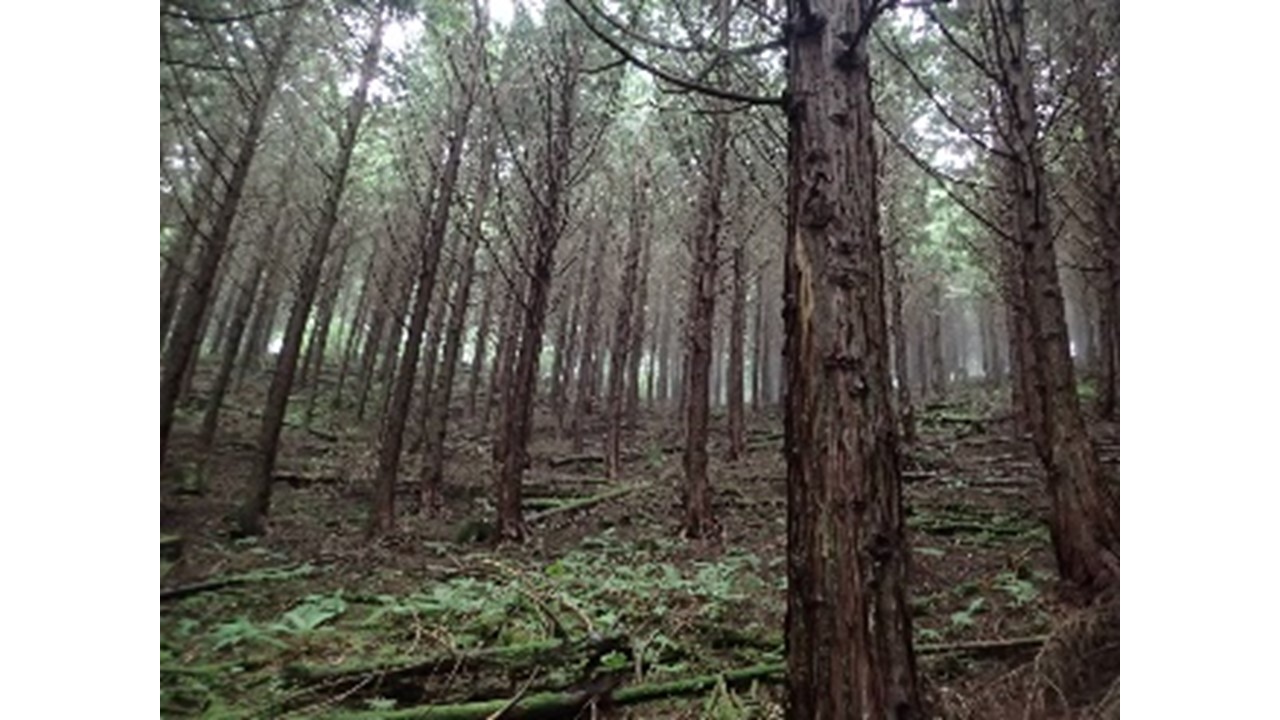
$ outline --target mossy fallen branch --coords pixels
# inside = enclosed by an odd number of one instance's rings
[[[756,681],[780,681],[784,676],[785,664],[771,663],[720,673],[661,683],[646,684],[614,689],[616,679],[597,682],[584,689],[533,694],[519,699],[513,703],[508,699],[446,705],[431,705],[384,711],[356,712],[334,716],[354,720],[482,720],[499,715],[505,720],[550,720],[575,717],[592,701],[603,707],[617,707],[676,697],[703,694],[722,684],[731,689],[742,688]]]
[[[627,495],[649,487],[648,483],[643,483],[613,489],[593,496],[567,501],[555,507],[529,514],[526,518],[526,522],[533,523],[554,515],[587,508],[606,501]]]
[[[457,652],[446,652],[418,658],[404,658],[388,661],[361,662],[332,666],[296,664],[284,668],[284,679],[295,684],[312,684],[323,683],[331,686],[363,682],[371,676],[376,677],[380,686],[406,679],[417,679],[437,673],[471,672],[494,669],[508,670],[537,664],[546,667],[563,664],[572,659],[584,657],[595,657],[628,647],[626,639],[620,636],[573,641],[557,639]]]
[[[204,593],[241,585],[264,581],[290,579],[309,575],[316,570],[309,563],[297,566],[269,568],[216,578],[168,589],[162,589],[160,593],[161,602],[177,600]]]

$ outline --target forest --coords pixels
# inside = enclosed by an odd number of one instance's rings
[[[1120,335],[1119,0],[1110,0],[160,0],[160,712],[163,717],[487,720],[522,718],[854,719],[1119,718],[1120,653],[1119,349]]]

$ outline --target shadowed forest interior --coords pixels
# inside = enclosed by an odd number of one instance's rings
[[[162,0],[160,9],[161,713],[164,717],[541,718],[1119,718],[1119,2],[1110,0]]]

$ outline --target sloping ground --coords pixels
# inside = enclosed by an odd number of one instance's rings
[[[724,537],[718,545],[679,540],[679,461],[670,417],[649,416],[634,437],[621,482],[606,484],[595,456],[572,457],[550,427],[539,427],[526,482],[533,540],[521,547],[487,545],[488,448],[466,424],[450,449],[447,506],[438,519],[410,514],[416,458],[407,461],[400,528],[394,538],[372,547],[362,541],[372,463],[369,438],[335,431],[332,419],[320,418],[323,436],[288,428],[268,537],[258,541],[231,542],[225,532],[251,458],[252,419],[233,414],[202,488],[184,471],[190,427],[179,426],[172,446],[175,465],[163,487],[162,531],[182,540],[161,546],[176,562],[162,561],[161,672],[162,712],[167,717],[539,717],[575,717],[575,710],[594,703],[610,717],[719,718],[778,717],[785,599],[785,493],[779,418],[756,418],[745,460],[728,466],[714,447],[712,475]],[[976,717],[972,699],[1031,658],[1065,612],[1056,605],[1041,478],[1028,446],[1005,439],[999,422],[969,420],[990,416],[985,397],[924,412],[922,443],[909,452],[907,463],[916,635],[928,696],[939,711]],[[1103,437],[1104,453],[1118,454],[1116,441]]]

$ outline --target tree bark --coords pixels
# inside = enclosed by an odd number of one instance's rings
[[[651,208],[649,196],[650,174],[646,165],[644,177],[644,188],[638,201],[643,203],[641,225],[642,245],[640,267],[635,296],[636,300],[634,320],[631,324],[631,336],[629,344],[626,413],[626,425],[631,428],[637,428],[640,399],[640,371],[643,353],[647,319],[646,310],[648,303],[648,281],[651,265],[652,225],[650,219]]]
[[[285,18],[281,34],[270,53],[231,171],[226,190],[214,214],[209,235],[199,249],[195,264],[195,272],[174,321],[173,334],[164,354],[161,381],[161,456],[163,460],[183,377],[198,348],[202,316],[213,300],[214,282],[227,247],[235,218],[284,62],[291,46],[294,31],[299,23],[302,2],[291,7]]]
[[[344,343],[341,363],[331,408],[336,411],[342,409],[342,398],[353,357],[361,339],[364,335],[363,331],[368,310],[374,290],[372,284],[375,265],[376,251],[371,249],[367,260],[360,291]]]
[[[744,356],[746,300],[746,289],[744,247],[740,241],[732,251],[732,295],[730,319],[729,351],[728,370],[726,374],[727,391],[729,448],[728,457],[729,461],[738,461],[745,452],[744,384]]]
[[[438,510],[442,503],[440,490],[443,478],[444,448],[456,366],[462,342],[477,254],[482,233],[496,147],[492,128],[486,134],[480,162],[467,240],[460,259],[462,264],[452,302],[439,375],[435,391],[428,404],[429,412],[425,434],[424,460],[420,476],[421,490],[420,507],[425,510]]]
[[[542,179],[538,187],[528,187],[534,195],[534,229],[527,257],[529,261],[528,291],[523,306],[523,323],[513,371],[504,398],[502,429],[502,455],[494,471],[498,479],[496,533],[501,540],[521,541],[527,534],[521,504],[523,472],[528,462],[527,448],[532,428],[532,415],[548,300],[555,264],[555,250],[564,231],[564,220],[569,197],[569,173],[572,157],[576,99],[582,58],[581,49],[566,42],[561,46],[564,55],[555,62],[555,73],[549,73],[545,93],[545,144],[537,175]]]
[[[710,378],[715,308],[717,257],[723,221],[722,193],[726,172],[729,127],[727,114],[720,113],[713,117],[709,138],[708,163],[701,195],[699,213],[691,244],[693,260],[688,293],[686,320],[687,325],[685,370],[683,384],[685,432],[683,463],[685,478],[683,532],[689,538],[702,538],[717,535],[720,530],[712,511],[707,448],[710,412]]]
[[[895,364],[897,409],[902,442],[906,444],[914,444],[916,437],[915,420],[908,367],[908,336],[904,321],[903,275],[900,249],[903,239],[899,238],[890,250],[888,261],[890,265],[889,280],[890,284],[891,320],[893,351],[893,359]]]
[[[491,260],[485,271],[485,292],[480,311],[480,316],[476,336],[474,355],[473,355],[467,393],[467,416],[473,419],[476,415],[476,401],[487,352],[490,330],[492,302],[498,286],[496,280],[498,273]]]
[[[634,315],[637,302],[640,262],[645,233],[642,198],[646,194],[642,186],[648,179],[633,178],[628,239],[624,254],[620,293],[616,313],[608,377],[608,428],[604,451],[606,472],[609,479],[615,480],[619,477],[621,468],[621,449],[626,398],[626,381],[631,361]]]
[[[377,8],[371,38],[366,47],[361,65],[358,84],[348,106],[346,121],[339,139],[337,163],[330,175],[322,212],[301,271],[298,288],[291,311],[281,351],[269,390],[258,440],[258,455],[254,469],[248,477],[246,500],[239,513],[237,531],[243,535],[261,535],[269,508],[272,477],[287,405],[296,369],[307,318],[317,290],[324,261],[335,226],[358,134],[367,104],[368,90],[377,70],[385,19],[385,8],[381,5]]]
[[[374,502],[369,522],[368,535],[374,537],[390,532],[394,524],[395,485],[400,463],[404,433],[416,372],[442,248],[447,228],[473,102],[471,88],[463,88],[455,126],[450,134],[445,162],[434,202],[424,209],[420,222],[420,241],[421,251],[416,288],[403,357],[399,361],[389,407],[385,410],[379,438],[379,462],[374,489]],[[437,338],[431,337],[432,353]]]
[[[1051,530],[1060,577],[1089,598],[1118,583],[1119,517],[1105,501],[1099,483],[1099,467],[1083,421],[1068,344],[1064,307],[1051,223],[1045,173],[1026,34],[1026,11],[1023,0],[1002,0],[1000,11],[1005,25],[1009,51],[1002,68],[1006,80],[1005,133],[1013,139],[1014,161],[1007,164],[1014,191],[1016,228],[1025,260],[1032,362],[1043,413],[1041,439],[1037,444],[1046,469],[1052,509]]]
[[[852,718],[922,718],[906,585],[909,548],[905,539],[897,434],[891,409],[872,99],[868,52],[857,31],[877,4],[868,0],[791,1],[790,8],[788,111],[790,136],[785,308],[785,450],[788,472],[788,584],[786,624],[788,717],[800,720]]]
[[[198,451],[203,458],[208,456],[213,447],[218,424],[220,410],[231,382],[239,349],[251,312],[257,289],[264,272],[267,248],[275,233],[275,222],[265,236],[267,243],[256,252],[253,264],[246,277],[236,289],[236,296],[221,362],[205,409],[198,441]]]
[[[586,322],[578,354],[579,362],[577,377],[577,388],[571,423],[572,444],[573,452],[579,454],[583,451],[585,416],[595,413],[599,372],[598,339],[600,309],[602,296],[602,277],[605,271],[604,262],[609,239],[607,231],[594,238],[594,251],[587,305]]]

